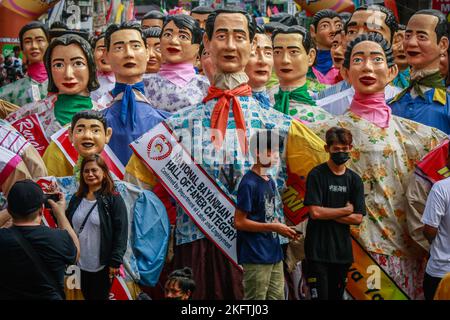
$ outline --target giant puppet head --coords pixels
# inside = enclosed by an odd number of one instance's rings
[[[153,10],[144,15],[142,19],[141,24],[143,30],[144,30],[151,27],[157,27],[162,28],[164,23],[165,18],[164,14],[159,11],[155,10]]]
[[[146,73],[156,73],[160,70],[161,64],[161,53],[160,42],[161,42],[160,38],[162,29],[158,27],[151,27],[144,30],[143,33],[147,46],[149,53],[149,59],[147,63]]]
[[[197,58],[202,37],[201,38],[202,32],[198,23],[195,19],[190,16],[183,14],[168,16],[162,29],[161,40],[161,53],[163,62],[172,64],[179,63],[195,63]]]
[[[112,128],[108,127],[106,118],[104,116],[101,112],[92,110],[85,110],[77,113],[73,116],[69,130],[69,138],[79,155],[84,158],[95,154],[99,154],[103,151],[105,144],[109,143],[109,141],[112,135]]]
[[[414,71],[423,70],[432,70],[439,69],[441,55],[445,55],[449,45],[446,16],[439,11],[430,9],[431,10],[420,10],[413,15],[408,22],[405,33],[404,48],[407,58],[408,63]]]
[[[62,94],[73,95],[83,95],[88,96],[90,92],[98,89],[99,85],[96,75],[96,67],[90,44],[80,36],[72,34],[67,34],[60,37],[53,39],[48,48],[44,57],[46,69],[48,74],[48,91]]]
[[[117,83],[134,84],[143,80],[142,79],[143,75],[146,71],[149,54],[145,40],[144,40],[141,28],[139,24],[135,22],[123,22],[125,23],[109,25],[105,33],[105,38],[106,52],[105,57],[106,61],[110,66],[115,75]]]
[[[400,25],[399,23],[399,28],[397,32],[395,33],[394,38],[392,45],[392,47],[394,55],[394,60],[400,70],[405,70],[408,66],[407,58],[406,57],[406,53],[404,49],[404,42],[406,26],[404,25]]]
[[[333,63],[333,65],[340,70],[344,61],[344,57],[346,45],[345,32],[342,30],[338,30],[335,34],[333,38],[331,49],[331,55]]]
[[[343,76],[353,87],[356,93],[369,94],[380,93],[384,92],[385,88],[398,74],[398,68],[394,61],[393,51],[387,40],[377,33],[361,34],[349,43],[346,50],[344,63],[341,72]]]
[[[272,36],[275,71],[279,80],[281,87],[291,87],[296,88],[304,85],[306,81],[306,76],[309,67],[311,67],[315,60],[316,54],[310,35],[302,26],[293,26],[276,29]]]
[[[37,63],[38,62],[42,62],[44,57],[45,52],[49,44],[49,34],[47,26],[42,23],[38,21],[34,21],[27,24],[20,30],[19,35],[20,45],[23,52],[29,64]]]
[[[208,17],[214,10],[212,7],[206,6],[199,6],[192,9],[190,14],[192,18],[193,18],[198,22],[201,29],[205,29],[206,21]]]
[[[234,73],[243,72],[248,62],[253,47],[252,43],[254,39],[256,26],[252,18],[247,12],[235,7],[230,7],[219,9],[210,14],[207,20],[203,40],[206,50],[211,54],[211,58],[215,66],[218,73]]]
[[[395,16],[391,10],[385,7],[376,5],[372,5],[368,6],[364,6],[360,7],[354,12],[346,25],[345,24],[347,41],[355,39],[358,35],[370,32],[374,32],[379,33],[387,40],[389,44],[392,44],[395,33],[398,29],[398,25]]]
[[[314,41],[318,50],[330,50],[332,45],[333,38],[337,30],[341,30],[343,26],[342,21],[338,13],[329,9],[321,10],[314,15],[310,26],[310,30],[311,36]]]
[[[105,41],[105,37],[104,33],[103,33],[98,36],[94,37],[91,41],[91,45],[94,52],[95,63],[97,68],[97,71],[104,72],[111,72],[111,67],[108,63],[107,65],[104,55],[106,50]]]
[[[256,34],[254,39],[255,47],[251,53],[250,58],[246,67],[245,71],[249,78],[248,85],[253,89],[263,88],[271,76],[273,64],[273,54],[272,41],[262,30]]]

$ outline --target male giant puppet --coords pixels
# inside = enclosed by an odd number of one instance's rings
[[[440,56],[446,53],[449,45],[449,40],[447,32],[447,22],[444,14],[436,10],[422,10],[415,13],[409,20],[405,34],[404,47],[409,65],[411,66],[411,82],[409,87],[403,91],[390,102],[393,114],[435,127],[449,134],[450,132],[450,103],[449,94],[447,93],[443,78],[439,71]]]
[[[48,28],[42,23],[37,21],[33,21],[24,26],[19,33],[20,46],[28,62],[28,68],[27,75],[22,79],[3,87],[0,87],[0,99],[8,101],[20,107],[31,102],[40,100],[46,97],[47,93],[47,82],[48,76],[43,61],[44,54],[49,43]]]
[[[244,71],[250,55],[255,31],[255,26],[250,15],[238,8],[224,8],[216,11],[209,16],[206,25],[206,33],[203,40],[217,70],[214,81],[202,103],[182,109],[163,122],[173,133],[187,149],[195,161],[223,192],[234,200],[240,179],[251,166],[247,152],[247,140],[258,130],[276,129],[284,142],[280,144],[282,157],[279,169],[275,176],[279,190],[284,190],[288,170],[298,176],[305,176],[313,166],[326,159],[323,150],[323,141],[299,122],[275,110],[262,107],[252,96],[251,88],[247,84],[248,78]],[[178,205],[176,232],[176,242],[174,260],[174,267],[188,266],[192,267],[197,288],[193,298],[201,299],[242,298],[241,276],[238,270],[215,245],[212,241],[208,240],[193,221],[194,213],[190,211],[191,217]],[[135,148],[152,137],[148,134],[132,144]],[[139,157],[147,158],[147,150],[143,153],[137,152]],[[278,215],[283,218],[282,210],[277,210]]]
[[[392,115],[389,106],[385,103],[384,88],[397,75],[398,69],[394,62],[392,50],[389,44],[379,33],[362,34],[348,44],[342,71],[344,78],[355,88],[355,95],[347,112],[326,123],[311,124],[310,128],[322,137],[330,126],[340,126],[350,130],[353,135],[353,148],[348,166],[361,176],[364,183],[368,215],[359,227],[352,230],[352,234],[367,252],[355,253],[355,261],[364,267],[365,255],[369,254],[395,283],[391,288],[400,287],[412,300],[421,297],[422,261],[417,249],[407,232],[405,188],[414,169],[414,163],[446,137],[444,133],[434,128]],[[381,295],[386,299],[398,299],[398,290],[389,291],[382,288]],[[365,297],[361,292],[356,297]]]

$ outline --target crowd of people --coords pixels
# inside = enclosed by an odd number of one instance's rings
[[[381,5],[359,6],[352,14],[325,9],[316,13],[308,26],[300,25],[296,18],[284,12],[271,16],[269,23],[259,26],[250,14],[237,7],[220,8],[196,7],[188,14],[164,15],[158,11],[149,12],[140,20],[108,25],[104,33],[92,35],[69,29],[58,21],[50,27],[36,20],[22,27],[14,56],[0,61],[0,210],[0,299],[63,299],[110,300],[114,281],[123,278],[133,299],[299,299],[450,299],[450,198],[448,180],[450,169],[450,110],[449,31],[445,15],[433,9],[416,11],[405,25],[400,25],[392,11]],[[188,188],[191,199],[181,199],[147,159],[162,161],[174,148],[158,128],[166,130],[213,188],[199,193]],[[207,229],[198,217],[210,217],[209,224],[235,235],[231,253],[219,244],[212,227]],[[381,278],[371,283],[351,283],[350,270],[369,275],[369,267],[376,266]],[[231,201],[234,211],[229,218],[218,206],[206,207],[206,200],[220,202],[218,194]],[[182,163],[178,170],[191,173],[190,183],[200,188],[192,170]],[[176,177],[177,155],[173,155],[166,167]],[[195,202],[201,206],[200,213],[185,204]],[[76,265],[75,277],[67,270]]]

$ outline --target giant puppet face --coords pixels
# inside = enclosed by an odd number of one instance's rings
[[[331,48],[331,55],[333,63],[333,65],[340,70],[344,61],[344,57],[346,45],[346,41],[344,32],[343,31],[335,34],[333,38],[333,40]]]
[[[160,38],[149,37],[147,38],[146,39],[147,46],[149,53],[149,59],[147,63],[146,73],[158,73],[161,65],[161,57]]]
[[[253,88],[260,88],[265,86],[271,75],[273,64],[273,55],[272,42],[270,38],[264,34],[256,34],[254,41],[256,45],[255,50],[251,52],[250,58],[246,67],[245,70],[249,78],[248,84]]]
[[[398,75],[398,69],[396,65],[389,68],[384,50],[378,43],[371,41],[362,41],[353,47],[350,57],[350,65],[348,69],[344,67],[341,70],[344,78],[352,85],[356,92],[366,94],[380,93],[385,91],[385,87]]]
[[[89,94],[88,88],[89,76],[90,71],[88,61],[85,54],[78,44],[71,44],[67,46],[59,45],[53,48],[51,55],[51,71],[53,80],[58,90],[59,94],[64,94],[73,95],[78,94],[88,96]]]
[[[22,40],[23,48],[23,52],[30,64],[43,61],[44,54],[49,44],[44,31],[40,28],[36,28],[26,31],[23,35]]]
[[[306,76],[309,67],[311,67],[314,62],[316,54],[315,49],[311,49],[307,53],[302,43],[303,37],[300,33],[292,33],[286,34],[280,33],[275,36],[273,41],[274,55],[274,61],[275,71],[280,83],[280,86],[285,87],[299,87],[305,84],[306,80]]]
[[[121,29],[111,34],[110,47],[105,56],[107,63],[111,65],[111,68],[115,75],[117,82],[129,84],[133,84],[141,81],[142,77],[146,70],[149,54],[142,37],[139,31],[132,29]]]
[[[403,45],[405,34],[405,30],[399,30],[395,33],[394,40],[392,46],[393,51],[394,55],[394,60],[400,70],[405,70],[408,66],[408,61],[407,63],[406,53],[404,49],[404,45]]]
[[[358,11],[355,11],[352,16],[347,25],[347,41],[349,42],[354,39],[361,34],[372,32],[380,33],[390,44],[391,40],[391,32],[385,21],[386,17],[386,14],[380,11],[368,10],[362,10]]]
[[[205,33],[203,40],[207,51],[210,52],[212,61],[219,73],[232,73],[243,72],[249,60],[253,45],[250,40],[250,36],[247,19],[243,14],[237,13],[221,13],[216,17],[214,27],[212,38],[210,41]]]
[[[111,72],[111,67],[108,63],[107,65],[105,58],[104,59],[104,54],[106,50],[105,43],[105,38],[103,37],[97,41],[94,50],[94,57],[97,68],[98,71],[105,72]]]
[[[87,119],[81,118],[75,124],[74,128],[69,128],[69,140],[73,143],[74,147],[80,156],[85,157],[96,154],[100,154],[103,150],[105,145],[109,142],[112,134],[112,128],[107,128],[106,131],[101,121],[96,119]]]
[[[312,24],[310,27],[311,36],[314,40],[318,49],[323,50],[330,50],[332,45],[333,38],[337,30],[341,30],[343,26],[342,25],[342,20],[338,17],[331,18],[325,17],[320,20],[317,26],[317,31]]]
[[[206,21],[209,15],[209,13],[199,14],[201,13],[191,13],[192,18],[194,18],[199,24],[201,29],[205,29]]]
[[[215,66],[212,61],[210,53],[205,48],[202,53],[200,58],[200,62],[202,66],[203,74],[207,77],[211,84],[212,83],[213,83],[214,76],[216,72],[216,70]]]
[[[448,37],[442,37],[438,43],[435,29],[438,22],[438,17],[426,14],[417,14],[410,17],[405,34],[404,49],[406,53],[408,64],[415,70],[429,70],[438,69],[440,62],[440,56],[446,53],[449,43]]]
[[[166,24],[161,34],[161,53],[164,62],[169,63],[180,63],[184,62],[195,63],[196,61],[199,50],[199,44],[192,43],[193,37],[192,33],[189,29],[185,28],[178,28],[174,22],[175,21],[171,21]]]

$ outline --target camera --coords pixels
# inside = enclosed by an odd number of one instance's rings
[[[60,200],[59,194],[55,193],[51,194],[44,194],[44,200],[45,198],[44,205],[45,203],[45,208],[51,208],[50,204],[48,202],[49,198],[50,199],[56,202]]]

